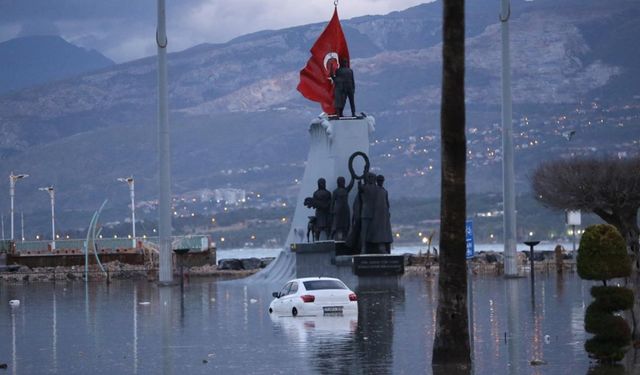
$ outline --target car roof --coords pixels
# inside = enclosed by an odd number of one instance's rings
[[[290,282],[294,282],[294,281],[298,282],[302,282],[316,280],[336,280],[342,282],[342,281],[336,278],[327,277],[323,277],[319,276],[321,277],[309,277],[294,279],[287,281]]]

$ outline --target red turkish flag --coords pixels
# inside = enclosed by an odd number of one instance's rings
[[[343,33],[337,12],[337,8],[335,8],[334,13],[330,21],[311,49],[310,51],[312,55],[308,61],[304,69],[300,70],[300,81],[297,89],[306,98],[320,103],[324,112],[328,114],[335,114],[334,101],[334,93],[333,84],[330,78],[331,70],[335,71],[338,67],[340,58],[349,61],[349,53],[347,43]]]

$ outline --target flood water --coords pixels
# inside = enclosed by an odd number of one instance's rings
[[[267,312],[272,293],[282,285],[259,285],[194,278],[186,285],[182,295],[180,287],[160,287],[145,281],[115,281],[111,284],[74,282],[51,284],[0,285],[0,363],[8,363],[8,374],[268,374],[430,374],[437,296],[437,279],[406,275],[398,288],[358,290],[359,311],[357,316],[308,318],[272,317]],[[586,374],[591,364],[583,348],[585,337],[583,316],[590,299],[588,292],[590,285],[571,273],[559,278],[555,274],[537,275],[535,295],[532,300],[529,278],[506,280],[500,277],[474,277],[472,282],[474,374]],[[546,364],[537,367],[530,364],[533,359],[545,360]],[[20,307],[9,307],[10,299],[20,299]]]

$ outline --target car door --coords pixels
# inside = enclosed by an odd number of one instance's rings
[[[294,281],[294,282],[289,283],[291,284],[289,290],[287,291],[287,295],[282,298],[281,297],[282,301],[283,312],[288,314],[291,313],[292,309],[294,306],[298,293],[298,283]]]
[[[284,313],[288,312],[286,308],[283,303],[284,303],[284,299],[288,293],[291,287],[292,283],[290,282],[283,287],[279,293],[279,297],[277,299],[274,304],[274,311],[280,313]]]

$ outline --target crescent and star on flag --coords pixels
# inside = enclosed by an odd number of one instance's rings
[[[350,61],[347,43],[338,17],[337,8],[338,2],[334,0],[334,12],[331,19],[310,50],[311,56],[307,62],[306,66],[300,71],[300,81],[297,88],[304,97],[313,101],[319,102],[324,112],[330,115],[337,114],[334,105],[334,97],[333,82],[330,75],[340,67],[340,60]]]

